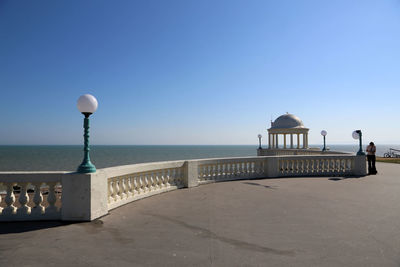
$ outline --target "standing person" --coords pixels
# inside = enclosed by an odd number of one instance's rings
[[[376,147],[373,142],[370,142],[366,149],[367,153],[368,167],[368,174],[377,174],[377,171],[375,165],[376,157],[375,155],[376,151]]]

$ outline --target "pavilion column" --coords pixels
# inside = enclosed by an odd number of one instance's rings
[[[301,148],[300,147],[300,135],[301,134],[297,133],[297,149]]]
[[[279,139],[279,134],[276,134],[276,148],[279,148],[278,137]]]
[[[284,149],[286,149],[286,134],[283,134],[284,140]]]
[[[274,134],[271,134],[271,145],[272,143],[271,147],[274,148],[275,146]]]
[[[271,146],[271,135],[269,132],[268,137],[268,147],[270,150]]]
[[[306,135],[305,142],[306,140],[305,144],[306,142],[306,148],[308,148],[308,133],[306,133]]]
[[[306,148],[306,135],[307,134],[303,133],[303,148]]]
[[[293,134],[290,134],[290,148],[293,149]]]

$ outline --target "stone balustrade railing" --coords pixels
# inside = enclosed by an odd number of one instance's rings
[[[232,180],[240,178],[241,179],[248,179],[265,177],[266,162],[265,158],[257,157],[250,157],[246,158],[238,158],[218,159],[198,160],[198,180],[199,184],[218,181]]]
[[[366,175],[366,167],[365,156],[358,156],[340,153],[342,154],[269,156],[193,160],[146,163],[100,169],[95,173],[85,174],[61,172],[0,172],[0,184],[3,188],[3,192],[0,192],[0,221],[39,220],[90,221],[105,215],[111,210],[120,206],[143,198],[181,188],[194,187],[206,183],[242,179],[309,176],[337,176],[352,175],[359,176]]]
[[[299,156],[291,156],[280,157],[278,160],[278,176],[323,176],[350,175],[352,174],[356,163],[354,156],[346,155],[332,155],[328,156],[311,156],[307,157]]]
[[[130,202],[157,194],[173,190],[184,187],[184,165],[185,161],[173,161],[171,162],[150,163],[130,165],[119,167],[115,167],[103,169],[110,177],[107,178],[108,195],[108,209],[110,210]]]
[[[4,204],[0,206],[0,221],[37,220],[57,220],[61,219],[61,205],[62,183],[61,179],[63,172],[0,172],[0,182],[2,190],[2,194],[0,194],[0,203],[2,203],[1,198],[4,197]]]

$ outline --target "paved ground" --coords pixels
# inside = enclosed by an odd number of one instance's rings
[[[400,266],[400,165],[380,163],[378,167],[379,175],[360,178],[337,179],[327,178],[301,178],[246,180],[205,185],[196,188],[179,190],[132,203],[114,210],[107,216],[91,223],[65,224],[48,222],[36,223],[0,223],[0,266],[190,266]]]

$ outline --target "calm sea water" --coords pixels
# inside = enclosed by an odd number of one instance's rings
[[[256,152],[257,146],[247,145],[225,146],[139,146],[133,145],[131,146],[91,146],[91,158],[96,167],[100,168],[138,163],[160,161],[190,159],[225,157],[256,156]],[[82,146],[0,146],[0,171],[25,171],[29,170],[44,171],[53,171],[57,170],[74,171],[81,162],[83,154]],[[359,148],[355,145],[331,145],[329,149],[339,151],[356,152]],[[400,149],[400,145],[377,145],[377,155],[383,155],[390,147]],[[310,147],[319,147],[315,145]]]

